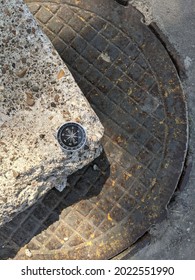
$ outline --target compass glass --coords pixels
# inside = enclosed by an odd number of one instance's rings
[[[68,122],[70,123],[66,123],[60,127],[57,134],[57,138],[59,143],[62,147],[64,149],[70,151],[74,151],[79,149],[82,148],[86,141],[86,134],[84,129],[80,124],[72,122]]]

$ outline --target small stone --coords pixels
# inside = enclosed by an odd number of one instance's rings
[[[20,175],[20,173],[18,171],[12,170],[13,174],[13,176],[16,180]]]
[[[7,202],[7,198],[2,196],[0,196],[0,200],[4,202],[2,203],[6,203]]]
[[[93,142],[97,141],[97,137],[95,135],[91,137],[92,141],[95,141]]]
[[[55,108],[56,106],[57,105],[53,102],[51,102],[51,107]]]
[[[65,188],[67,186],[60,185],[55,187],[59,192],[62,192]]]
[[[59,192],[62,192],[67,186],[67,178],[65,178],[63,182],[62,181],[60,185],[59,183],[59,185],[55,187]]]
[[[8,9],[7,7],[4,11],[5,14],[9,16],[11,16],[11,14],[9,10]]]
[[[102,53],[100,56],[105,62],[110,63],[111,63],[111,59],[109,55],[106,53]]]
[[[54,101],[58,103],[60,96],[59,95],[55,95],[54,100]]]
[[[32,106],[35,104],[35,101],[32,94],[30,93],[25,94],[27,95],[27,97],[26,101],[27,105]]]
[[[26,62],[26,58],[23,57],[21,60],[24,65]]]
[[[65,236],[64,241],[68,241],[69,239],[70,238],[66,237]]]
[[[25,75],[28,69],[26,68],[21,70],[20,70],[16,72],[16,74],[19,78],[23,78]]]
[[[74,120],[79,123],[81,121],[80,117],[78,117]]]
[[[43,139],[45,138],[45,134],[40,134],[40,138]]]
[[[3,67],[2,70],[2,74],[5,74],[7,70],[6,67]]]
[[[36,85],[34,85],[33,84],[32,89],[34,92],[38,92],[39,91],[39,87]]]
[[[11,30],[11,31],[15,36],[16,34],[16,30]]]
[[[93,166],[93,170],[96,171],[100,170],[100,169],[95,163]]]
[[[59,80],[65,76],[65,73],[63,69],[61,69],[58,74],[57,77],[58,81]]]
[[[29,249],[25,249],[25,255],[28,257],[32,257],[32,253]]]
[[[35,103],[34,99],[27,99],[27,103],[29,106],[33,106]]]
[[[67,122],[70,118],[70,113],[65,111],[63,111],[63,118],[67,120]]]
[[[2,92],[5,88],[5,87],[1,85],[0,88],[0,92]]]

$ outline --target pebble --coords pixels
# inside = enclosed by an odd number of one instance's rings
[[[58,81],[59,80],[65,76],[65,73],[63,69],[61,69],[58,74],[57,77]]]
[[[12,170],[13,174],[13,177],[17,179],[20,175],[20,173],[18,171]]]
[[[32,257],[32,253],[29,249],[25,249],[25,255],[28,257]]]
[[[95,163],[93,166],[93,170],[96,171],[100,170],[100,169]]]
[[[32,106],[36,103],[35,102],[33,95],[30,93],[25,94],[27,95],[27,97],[26,101],[27,105]]]
[[[38,92],[39,91],[39,87],[36,85],[34,85],[33,84],[32,89],[34,92]]]
[[[55,95],[54,100],[56,103],[59,101],[60,97],[59,95]]]
[[[20,78],[23,78],[25,75],[28,69],[26,68],[23,69],[18,71],[17,70],[15,74]]]

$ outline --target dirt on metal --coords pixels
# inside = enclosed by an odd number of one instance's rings
[[[182,172],[187,149],[188,131],[186,103],[176,69],[163,45],[147,26],[141,22],[141,14],[131,6],[124,7],[111,0],[78,1],[74,0],[60,1],[40,1],[26,1],[37,20],[69,68],[78,84],[105,127],[105,135],[103,141],[104,153],[91,164],[70,177],[68,187],[61,193],[53,189],[35,205],[20,215],[0,229],[0,240],[1,244],[0,258],[31,259],[107,259],[112,258],[130,246],[166,213],[166,207],[174,192]],[[26,250],[30,250],[30,254],[26,254]]]

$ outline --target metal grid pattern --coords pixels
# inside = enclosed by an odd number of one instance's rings
[[[112,257],[132,244],[156,221],[162,216],[176,186],[182,169],[186,148],[187,135],[186,131],[187,125],[185,103],[177,75],[173,65],[163,47],[146,26],[140,24],[140,16],[132,7],[124,8],[111,1],[72,1],[36,1],[27,1],[32,12],[69,68],[81,89],[99,117],[105,128],[105,135],[103,141],[104,153],[91,164],[70,177],[68,186],[62,193],[52,190],[34,206],[19,215],[8,224],[3,227],[0,232],[0,244],[2,241],[1,257],[29,258],[24,251],[27,247],[32,253],[30,258],[39,259],[99,259]]]

